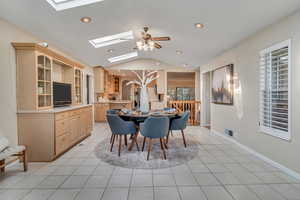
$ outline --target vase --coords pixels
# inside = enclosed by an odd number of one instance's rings
[[[144,113],[148,113],[149,111],[149,101],[148,96],[147,87],[143,87],[141,88],[140,101],[140,111]]]

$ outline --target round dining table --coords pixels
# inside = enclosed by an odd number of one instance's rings
[[[170,125],[172,120],[179,117],[179,116],[178,112],[167,112],[161,111],[163,112],[152,112],[146,113],[134,112],[122,113],[124,112],[119,112],[119,116],[124,120],[127,121],[133,121],[136,125],[138,127],[137,129],[137,133],[133,135],[131,144],[129,146],[128,150],[131,151],[135,143],[137,146],[138,151],[139,149],[137,139],[139,132],[139,124],[144,122],[147,118],[151,116],[156,117],[168,117],[170,120]]]

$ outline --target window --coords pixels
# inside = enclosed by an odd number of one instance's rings
[[[176,99],[179,100],[194,100],[195,98],[195,89],[193,88],[176,88]]]
[[[191,88],[179,87],[176,88],[172,87],[167,89],[167,93],[170,98],[170,100],[179,100],[183,101],[190,100],[195,100],[195,88]]]
[[[261,51],[260,54],[260,99],[260,130],[265,133],[284,139],[289,140],[291,139],[290,128],[291,127],[290,120],[290,104],[291,106],[290,97],[290,64],[291,58],[290,40],[288,40]]]

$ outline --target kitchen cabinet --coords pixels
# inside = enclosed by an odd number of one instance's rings
[[[106,83],[107,73],[103,68],[99,67],[96,67],[92,70],[94,70],[94,89],[95,93],[104,93],[106,90]]]

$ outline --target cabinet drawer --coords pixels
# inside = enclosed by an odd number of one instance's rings
[[[61,135],[57,137],[56,138],[56,155],[60,154],[61,153],[69,147],[69,134],[67,133],[62,135]]]
[[[55,119],[58,120],[67,119],[69,117],[69,113],[68,112],[64,112],[62,113],[58,113],[55,115]]]
[[[70,116],[73,116],[80,115],[81,111],[82,110],[72,110],[74,111],[70,111]]]
[[[55,130],[56,136],[58,136],[63,134],[69,130],[69,123],[68,119],[66,120],[57,120],[55,123]]]

